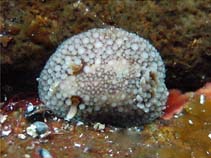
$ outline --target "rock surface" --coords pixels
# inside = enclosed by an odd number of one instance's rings
[[[1,99],[5,95],[9,96],[18,92],[29,91],[37,92],[37,84],[36,79],[48,58],[54,51],[61,42],[71,36],[95,27],[103,27],[109,25],[120,27],[130,32],[134,32],[150,41],[158,50],[161,54],[165,62],[167,70],[167,79],[166,83],[169,88],[177,88],[185,90],[190,90],[198,88],[204,83],[211,80],[211,68],[210,64],[211,58],[211,49],[210,45],[211,37],[211,5],[210,0],[190,0],[184,1],[180,0],[172,2],[166,0],[160,1],[129,1],[125,0],[119,1],[91,1],[87,0],[83,1],[73,1],[69,2],[65,1],[23,1],[20,3],[16,1],[4,0],[0,2],[1,10],[0,21],[1,77]]]
[[[27,109],[29,102],[38,109],[40,105],[37,102],[37,98],[31,99],[27,98],[20,100],[11,100],[4,104],[3,108],[0,108],[0,156],[6,158],[23,158],[21,157],[30,158],[58,157],[71,158],[81,157],[92,158],[126,158],[178,158],[185,158],[189,157],[206,158],[210,157],[211,151],[211,92],[210,82],[203,87],[196,91],[196,93],[191,92],[193,96],[185,104],[182,114],[177,114],[169,120],[158,120],[141,128],[126,128],[122,129],[98,123],[95,123],[90,126],[85,125],[81,122],[70,124],[52,115],[45,115],[48,113],[39,113],[32,115],[30,120],[24,117],[25,110]],[[38,122],[40,127],[40,121],[44,122],[48,126],[49,133],[46,137],[33,138],[34,133],[28,133],[27,129]],[[183,94],[175,98],[171,98],[172,102],[178,103],[178,97],[180,100]],[[202,104],[200,99],[202,93],[207,98]],[[29,132],[33,132],[34,128]]]

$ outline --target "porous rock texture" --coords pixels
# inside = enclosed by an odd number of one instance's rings
[[[132,126],[147,123],[161,116],[164,109],[168,94],[165,84],[165,68],[162,60],[156,49],[147,41],[135,34],[131,33],[119,28],[108,27],[104,28],[92,29],[86,32],[74,36],[66,40],[61,44],[53,55],[49,59],[41,73],[39,80],[39,96],[45,105],[60,117],[70,120],[78,116],[80,119],[88,121],[99,121],[106,123],[122,126]]]
[[[167,70],[166,83],[168,88],[178,88],[184,90],[195,90],[200,87],[206,82],[211,80],[210,62],[211,58],[211,49],[210,45],[211,37],[211,5],[210,0],[183,0],[171,1],[167,0],[157,1],[153,0],[141,1],[134,1],[125,0],[117,1],[79,0],[68,1],[64,0],[56,1],[29,1],[3,0],[0,3],[0,35],[1,85],[1,100],[5,96],[10,97],[20,92],[36,92],[37,88],[37,83],[36,79],[48,58],[55,50],[60,43],[69,37],[92,28],[103,27],[107,25],[123,28],[130,32],[134,32],[148,40],[157,48],[163,58]]]

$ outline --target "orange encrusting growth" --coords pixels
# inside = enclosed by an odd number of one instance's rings
[[[193,94],[193,93],[188,92],[183,94],[179,90],[175,89],[173,89],[169,91],[169,94],[168,99],[166,104],[166,108],[164,112],[164,114],[161,118],[165,120],[167,120],[171,119],[174,115],[175,114],[177,114],[181,112],[186,104],[189,100],[191,98],[191,94]],[[197,90],[194,94],[195,97],[202,95],[204,95],[207,99],[211,99],[211,82],[210,82],[208,83],[207,83],[201,88]]]
[[[166,105],[167,106],[164,112],[164,114],[161,118],[165,119],[163,120],[168,120],[172,118],[174,114],[180,113],[182,111],[185,104],[189,99],[189,98],[188,94],[182,94],[181,91],[180,91],[176,89],[173,89],[169,91],[169,94],[168,99]]]

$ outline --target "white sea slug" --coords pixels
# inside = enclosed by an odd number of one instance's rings
[[[162,115],[164,109],[168,94],[165,84],[165,68],[162,60],[156,49],[146,40],[133,33],[131,33],[119,28],[110,27],[108,28],[102,28],[92,29],[74,36],[66,40],[59,46],[54,54],[50,57],[40,75],[38,88],[39,92],[39,96],[47,108],[51,110],[57,115],[71,121],[75,117],[88,122],[99,122],[108,123],[121,126],[135,126],[150,122]]]

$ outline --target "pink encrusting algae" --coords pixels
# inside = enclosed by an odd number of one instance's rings
[[[199,102],[202,104],[204,103],[206,99],[211,100],[211,82],[207,82],[202,88],[198,89],[195,93],[191,92],[182,93],[180,90],[174,89],[170,90],[166,105],[166,109],[164,110],[164,114],[161,118],[165,120],[167,120],[171,119],[174,115],[179,113],[182,112],[186,104],[191,100],[195,98],[199,98]]]

